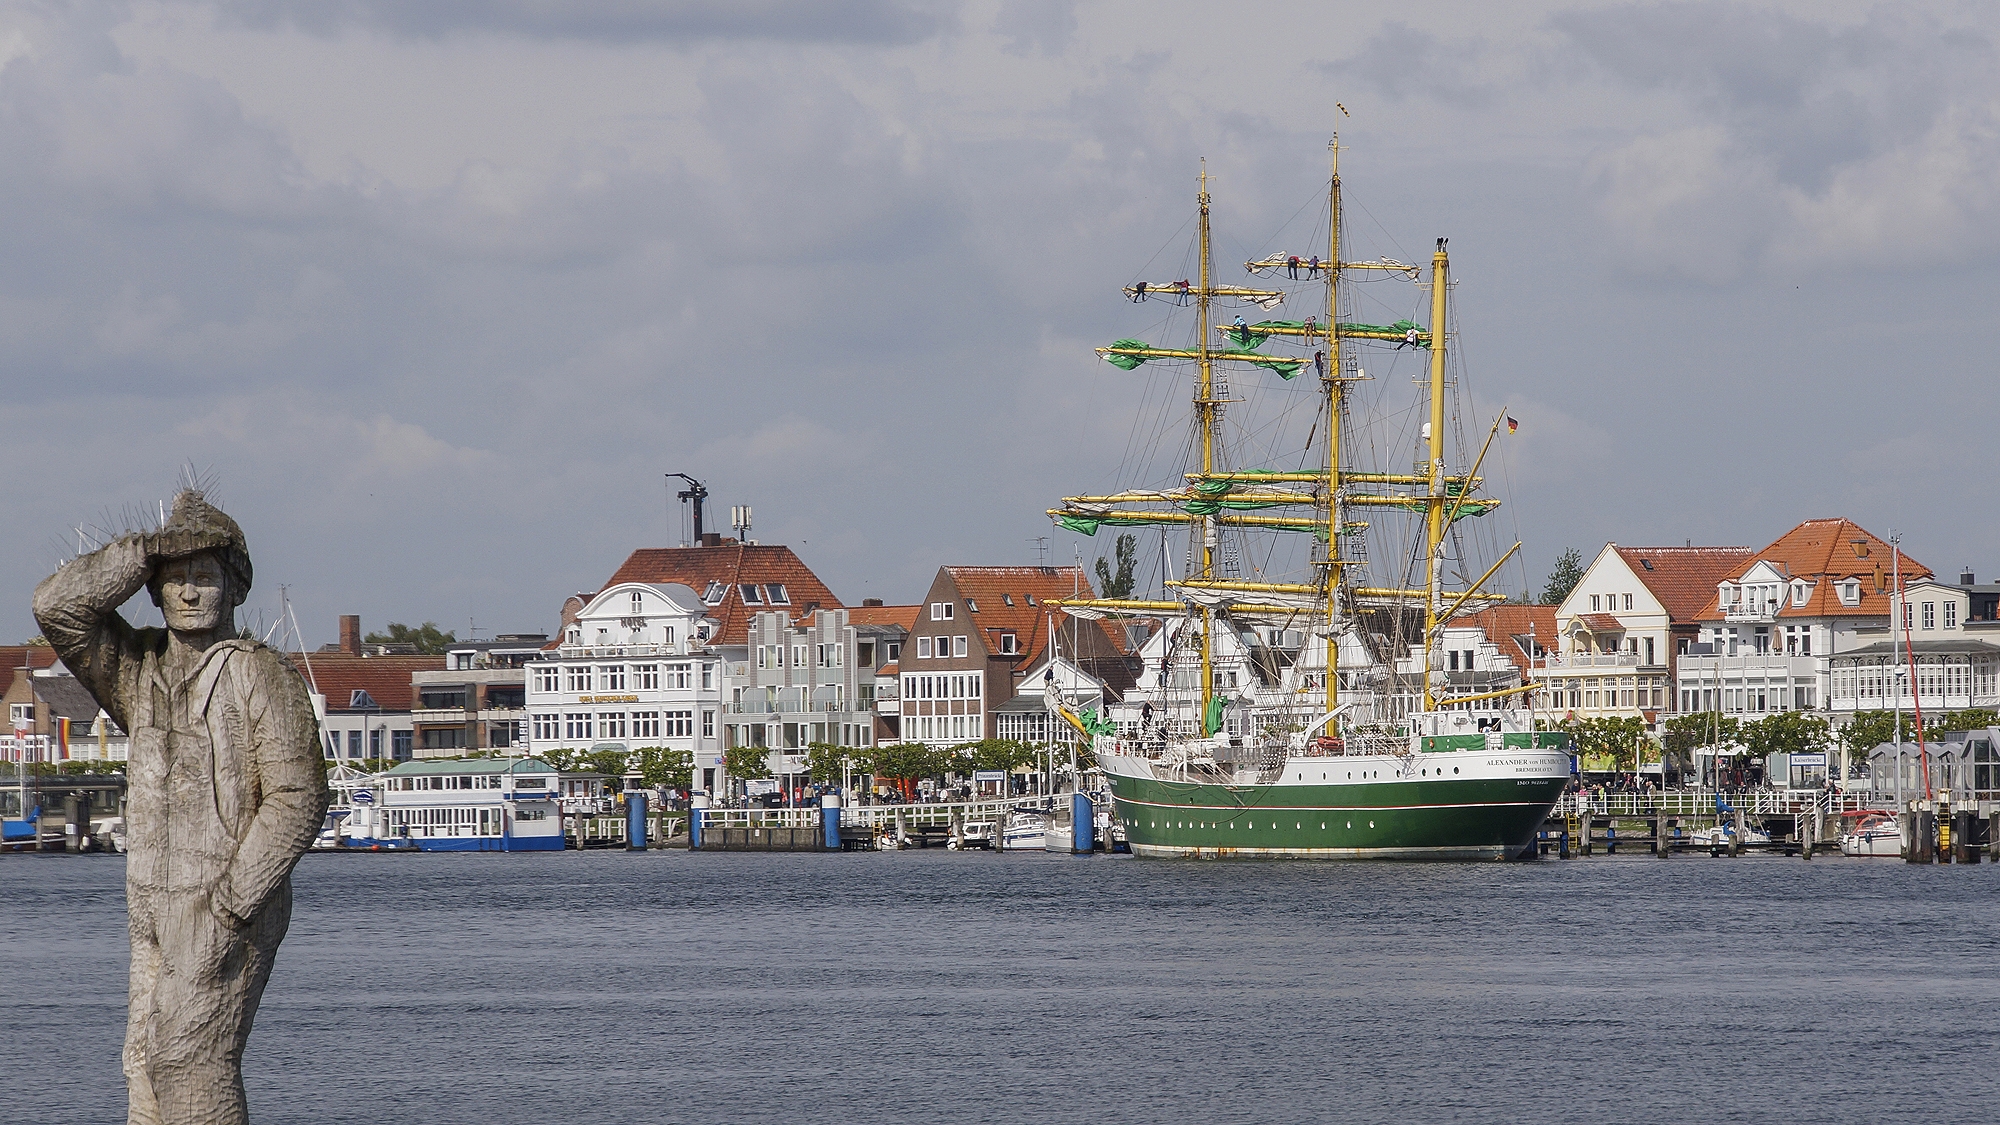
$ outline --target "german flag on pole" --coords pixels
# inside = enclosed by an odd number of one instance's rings
[[[1519,422],[1510,416],[1506,420],[1510,435],[1514,433],[1518,430]]]

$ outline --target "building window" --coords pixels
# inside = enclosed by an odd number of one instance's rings
[[[668,738],[687,738],[693,736],[693,718],[692,711],[669,711],[664,714],[665,722],[664,736]]]
[[[554,741],[560,739],[560,722],[558,714],[536,714],[531,717],[531,733],[532,739],[539,742],[546,741]]]
[[[1922,629],[1928,631],[1935,629],[1936,617],[1936,602],[1922,602]]]
[[[591,690],[591,674],[589,666],[570,666],[565,669],[565,691],[573,693],[587,692]]]
[[[1623,610],[1628,611],[1634,610],[1633,594],[1627,593],[1623,595]]]
[[[599,669],[599,682],[602,689],[606,691],[622,692],[626,690],[627,677],[625,667],[621,665],[604,666]]]
[[[965,657],[968,653],[968,637],[961,635],[952,638],[953,652],[954,657]]]
[[[1590,595],[1591,610],[1594,612],[1601,611],[1601,600],[1600,595]]]
[[[540,693],[554,693],[559,691],[559,669],[554,665],[538,666],[534,671],[536,691]]]
[[[407,760],[412,756],[413,748],[413,730],[392,730],[391,735],[391,753],[398,761]]]
[[[901,642],[892,641],[885,643],[885,661],[889,663],[899,663],[902,646]]]
[[[764,587],[767,597],[768,604],[777,605],[790,605],[787,588],[782,584],[766,584]]]
[[[589,740],[592,736],[592,715],[588,713],[565,713],[564,736],[565,740]]]
[[[1903,618],[1902,627],[1907,631],[1913,627],[1914,606],[1906,602],[1903,605]]]
[[[739,588],[740,595],[745,605],[759,605],[763,604],[762,594],[758,586],[754,584],[742,584]]]
[[[597,737],[606,738],[626,738],[627,718],[624,712],[606,712],[598,715],[596,720]]]
[[[1013,654],[1019,651],[1017,635],[1011,632],[1001,633],[999,640],[999,651],[1003,654]]]
[[[948,621],[954,619],[955,609],[955,602],[930,603],[930,619],[934,621]]]
[[[657,665],[648,664],[633,666],[633,690],[657,690],[659,686],[659,670]]]
[[[636,712],[631,715],[632,737],[636,739],[655,738],[660,737],[660,719],[659,712]]]
[[[673,690],[686,690],[690,688],[692,679],[692,664],[684,663],[667,665],[666,688]]]
[[[702,729],[701,734],[703,738],[713,739],[715,732],[715,712],[711,710],[702,710]]]
[[[1859,604],[1860,598],[1860,582],[1855,579],[1850,579],[1843,582],[1840,587],[1839,595],[1841,603],[1846,606],[1854,606]]]
[[[631,612],[635,617],[641,613],[643,604],[642,593],[635,591],[631,593]]]
[[[930,658],[932,654],[932,646],[933,638],[929,636],[918,637],[917,646],[917,655],[919,659]]]
[[[701,681],[700,686],[703,691],[714,690],[715,665],[711,663],[703,663],[701,667]]]
[[[1955,602],[1948,601],[1943,604],[1943,628],[1948,629],[1955,629],[1957,624],[1957,607]]]
[[[725,599],[727,590],[727,584],[718,580],[709,582],[703,596],[703,603],[710,606],[717,605]]]

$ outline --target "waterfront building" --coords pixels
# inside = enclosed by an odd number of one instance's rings
[[[1887,649],[1894,571],[1891,545],[1846,518],[1806,520],[1717,580],[1698,617],[1699,633],[1680,653],[1676,671],[1676,704],[1681,712],[1718,712],[1750,720],[1778,711],[1829,709],[1837,722],[1853,712],[1833,703],[1832,663],[1836,655],[1863,647],[1879,636]],[[1932,571],[1905,553],[1899,561],[1903,585],[1928,584]],[[1954,617],[1961,620],[1966,603],[1963,597],[1954,604]]]
[[[848,608],[823,608],[797,616],[777,610],[754,614],[747,625],[745,658],[725,662],[722,747],[768,748],[768,766],[779,777],[804,773],[804,753],[812,742],[860,749],[875,745],[878,668],[891,664],[890,653],[900,646],[903,631],[894,624],[856,625]]]
[[[129,747],[128,738],[75,676],[54,658],[53,650],[46,650],[50,662],[43,664],[24,662],[14,667],[12,681],[5,694],[9,723],[0,733],[0,761],[28,760],[46,762],[69,760],[125,761]]]
[[[520,754],[527,744],[526,665],[541,656],[549,637],[539,633],[500,634],[491,640],[455,642],[446,649],[442,670],[419,672],[412,677],[418,703],[412,719],[416,734],[415,757],[458,757],[477,750]]]
[[[406,762],[378,776],[369,793],[379,802],[385,830],[392,836],[409,838],[422,850],[470,850],[503,851],[560,850],[564,847],[562,808],[558,772],[548,763],[537,758],[430,759]]]
[[[567,627],[560,643],[525,663],[528,754],[613,748],[629,751],[658,747],[683,750],[712,763],[719,757],[718,715],[722,697],[720,656],[709,643],[716,624],[695,589],[683,584],[615,580],[588,602]]]
[[[1095,597],[1081,567],[1017,566],[941,566],[922,603],[898,664],[901,739],[949,746],[993,736],[999,708],[1017,695],[1027,672],[1052,645],[1076,667],[1119,694],[1133,686],[1137,665],[1121,624],[1107,621],[1081,621],[1043,603],[1048,600]]]
[[[875,722],[873,739],[876,744],[900,742],[901,727],[900,664],[904,647],[922,608],[916,605],[885,605],[882,599],[871,598],[848,610],[850,622],[863,634],[857,639],[861,662],[873,664],[875,683]]]
[[[1673,710],[1675,678],[1689,646],[1698,641],[1702,608],[1714,598],[1717,585],[1752,560],[1754,552],[1744,547],[1624,547],[1608,542],[1555,612],[1556,637],[1545,658],[1542,672],[1547,688],[1534,700],[1536,708],[1563,718],[1641,717],[1653,725],[1661,712]]]
[[[442,669],[446,659],[441,656],[386,651],[390,646],[365,646],[358,614],[339,617],[339,642],[314,652],[291,653],[288,658],[296,670],[306,678],[320,722],[325,755],[329,760],[356,761],[367,759],[409,761],[415,754],[416,739],[413,715],[416,701],[413,679],[421,673]]]

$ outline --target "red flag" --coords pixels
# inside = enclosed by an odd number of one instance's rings
[[[70,719],[60,717],[57,721],[57,737],[60,760],[66,760],[70,759],[69,746],[69,735]]]

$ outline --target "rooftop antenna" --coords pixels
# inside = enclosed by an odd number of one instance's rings
[[[748,543],[752,526],[753,510],[751,505],[737,505],[731,507],[731,527],[736,531],[739,542]]]
[[[692,503],[693,516],[694,546],[702,545],[704,533],[703,504],[709,494],[705,485],[691,476],[681,473],[669,473],[665,475],[668,480],[678,478],[688,483],[689,488],[679,491],[676,495],[679,500]]]
[[[1028,542],[1035,543],[1038,555],[1038,565],[1046,567],[1050,541],[1048,536],[1031,538]]]

